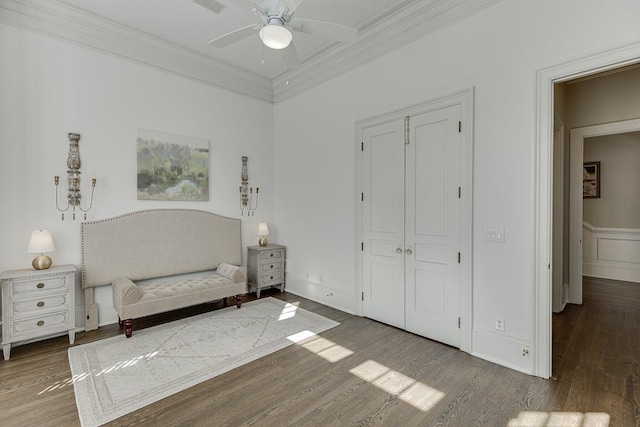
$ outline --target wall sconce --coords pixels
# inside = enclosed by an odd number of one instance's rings
[[[67,206],[63,209],[59,208],[58,197],[58,189],[60,178],[57,174],[54,178],[54,183],[56,187],[56,207],[62,214],[61,220],[65,220],[64,213],[72,207],[72,215],[74,221],[76,217],[75,211],[76,207],[84,213],[84,220],[86,220],[86,213],[92,208],[94,192],[96,184],[96,179],[92,178],[92,185],[90,205],[87,209],[83,209],[81,205],[80,180],[80,170],[81,165],[79,153],[79,145],[80,135],[76,133],[69,133],[68,136],[70,143],[69,152],[67,162],[68,172],[68,183]]]
[[[242,160],[241,181],[241,185],[239,188],[240,194],[240,198],[241,216],[243,216],[246,209],[247,213],[247,216],[253,216],[258,204],[258,199],[259,189],[257,186],[255,189],[255,198],[254,195],[253,188],[248,188],[248,176],[247,165],[248,157],[243,155]]]
[[[52,264],[52,259],[43,253],[53,252],[55,249],[52,236],[49,230],[34,230],[31,236],[27,251],[29,253],[36,253],[40,254],[33,259],[32,266],[37,270],[42,270],[50,268]]]

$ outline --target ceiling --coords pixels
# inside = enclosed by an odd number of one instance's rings
[[[217,48],[209,45],[208,41],[237,29],[260,21],[257,13],[224,0],[218,2],[227,5],[219,15],[190,0],[58,0],[62,3],[120,24],[160,38],[267,78],[272,79],[287,70],[279,51],[264,47],[257,33],[253,36],[223,48]],[[358,28],[381,19],[399,8],[416,0],[304,0],[295,11],[296,17],[327,21]],[[332,44],[332,41],[295,32],[294,37],[296,48],[302,59],[310,57]],[[265,64],[260,62],[264,54]]]
[[[304,0],[295,11],[295,17],[331,22],[357,28],[359,33],[354,41],[338,42],[298,32],[292,33],[301,64],[293,69],[287,69],[279,51],[264,47],[257,33],[223,48],[212,47],[208,41],[242,27],[260,22],[258,14],[229,0],[217,0],[225,8],[218,14],[190,0],[0,0],[0,22],[44,33],[169,71],[193,79],[271,102],[289,97],[470,14],[500,0]],[[248,0],[261,5],[278,0]]]

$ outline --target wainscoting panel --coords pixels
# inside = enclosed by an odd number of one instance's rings
[[[636,282],[640,282],[640,230],[634,229],[598,228],[584,222],[583,227],[583,275],[593,277]]]

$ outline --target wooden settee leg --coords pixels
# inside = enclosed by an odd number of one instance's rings
[[[237,308],[240,308],[241,306],[242,300],[242,296],[243,295],[239,294],[237,295],[236,296],[236,304]]]
[[[130,338],[132,335],[132,331],[133,319],[126,319],[122,322],[124,323],[125,333],[126,338]]]

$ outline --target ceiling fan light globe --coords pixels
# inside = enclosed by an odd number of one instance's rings
[[[263,26],[259,33],[260,38],[267,47],[274,49],[283,49],[287,47],[291,42],[293,37],[291,33],[288,29],[281,25],[268,24],[268,25]]]

